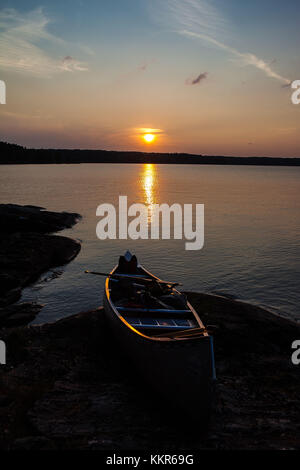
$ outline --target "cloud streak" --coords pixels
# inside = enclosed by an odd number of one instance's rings
[[[78,61],[72,57],[70,56],[65,56],[61,63],[61,70],[68,71],[68,72],[77,71],[85,71],[89,70],[85,67]]]
[[[195,33],[187,30],[178,31],[183,35],[196,38],[201,39],[213,45],[218,48],[226,51],[230,53],[237,58],[240,59],[241,63],[245,65],[252,66],[264,72],[268,77],[276,79],[282,82],[283,84],[288,85],[291,83],[291,80],[279,74],[272,69],[271,64],[266,62],[258,57],[254,54],[250,53],[242,53],[236,49],[225,44],[215,39],[203,34]]]
[[[166,9],[161,16],[166,21],[172,23],[172,29],[174,32],[174,26],[176,32],[185,36],[199,39],[217,48],[225,51],[239,60],[241,64],[248,66],[252,66],[261,71],[268,77],[278,80],[284,85],[288,86],[292,81],[288,78],[283,76],[275,71],[273,68],[274,61],[267,62],[252,53],[246,52],[241,52],[237,49],[228,45],[224,41],[219,39],[221,35],[223,38],[228,28],[227,22],[213,5],[211,1],[207,0],[165,0]]]
[[[66,71],[84,71],[88,69],[80,62],[74,59],[70,56],[66,56],[63,60],[52,57],[41,44],[52,47],[55,46],[65,50],[68,46],[63,40],[47,31],[47,27],[50,21],[43,12],[42,8],[38,8],[25,14],[20,14],[16,9],[7,8],[0,10],[0,67],[3,69],[26,73],[39,76],[50,76],[56,73]]]
[[[188,78],[185,83],[187,84],[185,85],[196,85],[200,83],[208,77],[208,73],[206,72],[200,74],[194,79],[192,79]]]
[[[141,135],[149,133],[157,135],[160,135],[164,133],[165,132],[161,129],[147,128],[135,128],[137,129],[133,129]]]
[[[143,72],[145,72],[147,69],[149,64],[145,63],[143,64],[139,66],[138,66],[137,70]]]

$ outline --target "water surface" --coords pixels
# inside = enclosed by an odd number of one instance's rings
[[[82,164],[78,165],[25,165],[0,167],[0,194],[2,203],[28,204],[42,206],[49,210],[79,212],[83,217],[82,221],[72,229],[61,232],[82,242],[82,251],[73,262],[62,268],[57,268],[42,276],[39,282],[24,290],[22,300],[35,300],[46,305],[35,322],[50,321],[101,305],[104,279],[83,274],[85,269],[109,271],[116,262],[119,254],[128,249],[135,253],[146,267],[164,279],[181,281],[184,289],[221,292],[267,307],[280,314],[300,320],[299,305],[300,297],[298,284],[300,275],[299,261],[300,245],[299,239],[300,217],[300,168],[276,167],[177,165],[149,165]],[[184,241],[179,240],[99,241],[96,236],[96,209],[99,204],[106,203],[118,204],[119,195],[127,195],[130,203],[143,203],[147,205],[151,214],[151,206],[156,203],[205,204],[205,247],[200,251],[185,251]]]

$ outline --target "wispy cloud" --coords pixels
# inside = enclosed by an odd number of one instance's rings
[[[260,70],[264,72],[268,77],[276,79],[282,82],[282,83],[290,86],[291,80],[281,75],[274,71],[270,64],[261,59],[254,54],[250,53],[243,53],[234,48],[227,45],[209,36],[202,34],[196,33],[186,30],[180,31],[180,33],[184,35],[201,39],[213,45],[230,53],[241,61],[242,64],[255,67]]]
[[[241,64],[254,67],[262,72],[269,77],[275,79],[288,86],[292,81],[276,72],[273,68],[274,61],[267,62],[256,55],[248,52],[241,52],[237,49],[228,45],[222,38],[226,35],[226,31],[228,27],[228,23],[219,10],[213,6],[212,0],[165,0],[165,8],[164,15],[160,10],[160,22],[162,17],[168,25],[174,31],[185,36],[199,39],[219,49],[222,49],[238,59]]]
[[[45,14],[42,8],[38,8],[27,13],[19,13],[16,9],[7,8],[0,10],[0,68],[5,69],[28,73],[41,76],[50,76],[57,72],[68,71],[83,71],[88,69],[82,63],[67,55],[64,59],[54,57],[46,51],[45,46],[59,46],[61,50],[68,47],[64,40],[48,32],[47,28],[50,20]]]
[[[160,135],[164,133],[164,130],[160,129],[150,128],[144,127],[146,128],[135,128],[134,131],[141,135],[148,133],[154,134],[156,135]]]
[[[139,65],[137,69],[142,72],[146,71],[148,67],[149,64],[145,63],[140,65]]]
[[[208,77],[208,73],[206,72],[200,74],[194,79],[188,78],[185,83],[187,84],[185,85],[196,85],[200,83]]]
[[[62,61],[61,63],[61,67],[60,67],[62,70],[71,72],[74,71],[85,71],[89,70],[80,63],[82,62],[77,61],[77,60],[70,56],[65,56]]]
[[[156,62],[156,58],[155,60],[154,58],[146,62],[141,63],[137,68],[138,71],[143,72],[147,71],[149,69],[150,65],[155,64]]]
[[[205,35],[217,38],[221,33],[222,37],[226,32],[228,28],[228,22],[220,13],[210,0],[165,0],[164,5],[166,9],[163,11],[160,10],[160,17],[162,21],[169,19],[171,23],[170,26],[176,28],[176,30],[186,29],[192,32],[201,33]]]

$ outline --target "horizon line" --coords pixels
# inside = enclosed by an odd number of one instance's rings
[[[110,150],[98,148],[99,149],[79,148],[66,148],[44,147],[27,147],[23,145],[17,143],[13,143],[1,140],[0,145],[3,144],[10,146],[15,146],[19,147],[24,150],[28,151],[32,150],[37,151],[66,151],[73,152],[71,151],[90,152],[103,152],[112,153],[137,154],[153,156],[154,155],[162,156],[164,155],[168,156],[173,155],[204,158],[215,158],[252,159],[278,159],[299,160],[300,156],[298,157],[280,156],[263,156],[255,155],[257,156],[241,155],[237,156],[231,155],[221,155],[194,153],[190,153],[182,151],[172,152],[153,152],[138,150]]]

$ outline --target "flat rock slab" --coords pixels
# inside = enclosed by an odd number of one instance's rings
[[[36,206],[22,206],[11,204],[0,204],[0,327],[16,325],[23,321],[23,325],[32,320],[37,313],[36,306],[32,305],[31,314],[27,304],[27,315],[18,311],[10,321],[1,321],[11,311],[6,307],[20,299],[22,288],[38,279],[41,274],[53,267],[64,265],[76,257],[82,247],[78,241],[65,237],[50,234],[48,233],[72,227],[80,218],[79,214],[62,212],[63,213],[50,212]]]
[[[215,407],[210,428],[203,433],[195,432],[195,426],[169,410],[167,404],[143,383],[119,348],[106,324],[102,308],[70,317],[52,324],[7,330],[1,339],[6,340],[8,364],[0,368],[0,449],[143,449],[154,448],[172,451],[195,449],[299,449],[300,395],[300,368],[291,364],[291,342],[300,337],[299,325],[276,317],[260,308],[218,296],[190,293],[189,298],[207,324],[214,325],[214,335],[218,381]]]
[[[4,238],[0,239],[0,307],[4,307],[15,301],[20,297],[22,288],[27,285],[37,280],[41,274],[51,268],[63,265],[69,262],[76,257],[82,247],[78,241],[65,237],[60,236],[35,233],[16,233]]]
[[[23,206],[14,204],[0,204],[0,217],[1,233],[27,232],[52,233],[71,227],[78,222],[81,216],[76,213],[61,212],[61,213],[48,211],[40,207],[27,205]]]
[[[1,327],[13,327],[20,326],[28,324],[35,319],[37,315],[44,306],[33,302],[24,302],[22,303],[10,305],[4,308],[0,308],[0,323]]]
[[[66,264],[76,256],[80,250],[80,244],[78,241],[65,237],[53,235],[47,235],[35,233],[26,233],[24,234],[16,233],[5,239],[0,244],[0,294],[4,294],[10,288],[22,287],[32,282],[38,278],[41,273],[47,271],[49,268]]]

